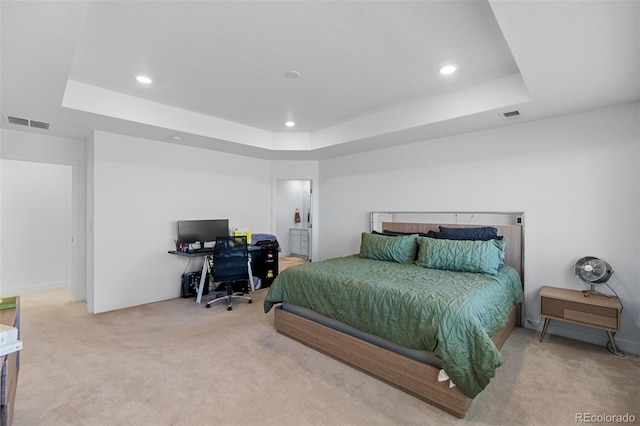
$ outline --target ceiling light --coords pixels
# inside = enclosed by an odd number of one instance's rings
[[[444,75],[448,75],[453,73],[455,72],[457,68],[456,65],[450,64],[442,66],[438,70],[439,72]]]
[[[152,82],[151,78],[145,75],[138,75],[135,77],[137,81],[143,84],[148,84],[152,83]]]
[[[288,78],[293,79],[299,78],[301,74],[300,73],[299,71],[293,70],[288,70],[290,71],[286,71],[284,75]]]
[[[295,122],[291,120],[285,122],[285,126],[289,127],[293,127],[295,126]]]
[[[180,141],[182,139],[181,136],[177,135],[174,135],[170,136],[170,139],[174,141]]]

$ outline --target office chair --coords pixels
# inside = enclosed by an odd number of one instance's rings
[[[214,249],[212,272],[212,280],[215,287],[220,287],[224,285],[226,293],[207,302],[206,308],[210,308],[211,304],[221,301],[226,300],[228,304],[227,310],[232,310],[232,299],[241,299],[248,300],[248,303],[252,303],[251,297],[242,295],[248,291],[251,276],[247,240],[246,236],[229,236],[227,237],[217,237]],[[234,292],[234,285],[242,284],[242,292]]]

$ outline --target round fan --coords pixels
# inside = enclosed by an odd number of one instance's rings
[[[612,267],[604,260],[591,256],[587,256],[579,259],[574,266],[574,273],[583,281],[591,286],[591,289],[584,292],[586,297],[592,294],[602,294],[595,290],[595,286],[598,284],[606,283],[613,273]],[[604,296],[611,297],[606,295]]]

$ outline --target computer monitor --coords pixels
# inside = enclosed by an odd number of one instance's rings
[[[178,243],[189,243],[200,242],[202,246],[206,242],[215,242],[216,237],[229,236],[229,223],[228,219],[214,219],[210,220],[194,220],[178,221],[177,225],[178,231]]]

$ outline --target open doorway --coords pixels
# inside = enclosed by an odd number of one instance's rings
[[[17,295],[30,292],[64,287],[69,289],[71,299],[72,270],[72,165],[41,163],[3,159],[1,167],[2,180],[2,233],[1,242],[2,260],[0,281],[2,285],[0,295]]]
[[[291,258],[292,263],[310,261],[312,257],[312,246],[311,242],[313,218],[312,181],[308,179],[280,179],[276,181],[275,212],[275,233],[280,245],[280,252],[281,264]]]

